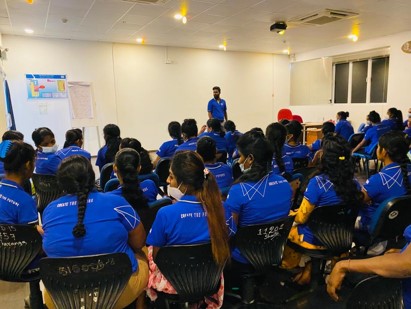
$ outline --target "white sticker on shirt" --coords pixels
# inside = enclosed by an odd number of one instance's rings
[[[241,186],[243,196],[247,196],[249,200],[252,200],[256,193],[257,194],[261,195],[261,197],[264,197],[268,183],[268,176],[270,175],[266,175],[256,183],[254,185],[250,185],[246,183],[240,183],[240,188]]]

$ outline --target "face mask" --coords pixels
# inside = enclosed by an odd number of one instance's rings
[[[242,173],[244,173],[248,172],[251,168],[251,166],[246,169],[244,165],[248,158],[246,158],[243,163],[240,163],[239,166]]]
[[[171,185],[168,189],[168,192],[169,196],[170,196],[176,200],[180,200],[181,198],[181,197],[185,194],[180,191],[181,182],[180,184],[177,188],[175,187],[171,187]]]
[[[58,149],[58,145],[56,144],[51,147],[42,147],[42,152],[45,153],[55,153]]]

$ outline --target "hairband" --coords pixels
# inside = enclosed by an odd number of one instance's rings
[[[345,160],[345,156],[340,156],[339,159],[340,160],[342,161]]]
[[[7,140],[0,143],[0,158],[4,159],[6,156],[9,150],[13,144],[12,141],[8,140]]]

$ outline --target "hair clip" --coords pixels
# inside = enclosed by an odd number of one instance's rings
[[[205,167],[203,171],[204,173],[204,179],[207,179],[207,177],[209,174],[209,170],[206,168]]]
[[[345,156],[340,156],[339,159],[340,160],[342,161],[345,160]]]
[[[0,158],[4,159],[6,157],[7,153],[11,147],[13,143],[9,140],[7,140],[0,143]]]

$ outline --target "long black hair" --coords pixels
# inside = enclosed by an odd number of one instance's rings
[[[287,132],[286,128],[281,124],[279,123],[273,123],[269,125],[268,125],[266,129],[266,137],[267,139],[270,143],[273,148],[274,156],[274,158],[279,168],[281,174],[285,173],[285,166],[284,162],[282,158],[282,151],[286,140]]]
[[[134,138],[124,138],[123,140],[122,138],[120,145],[120,149],[127,148],[131,148],[135,150],[139,153],[140,157],[140,162],[141,168],[140,173],[141,175],[150,174],[153,170],[153,165],[150,158],[148,151],[142,147],[141,142]]]
[[[180,123],[176,121],[173,121],[169,123],[168,128],[169,135],[174,139],[177,139],[179,145],[183,143],[183,140],[181,134],[181,127]]]
[[[22,171],[25,166],[27,162],[34,162],[36,154],[34,148],[30,145],[24,142],[20,141],[10,141],[7,140],[1,143],[1,145],[5,145],[5,144],[9,145],[7,151],[1,154],[0,159],[4,164],[4,169],[7,173],[18,174]]]
[[[407,194],[411,191],[408,176],[408,166],[407,166],[410,162],[407,156],[409,149],[409,142],[402,132],[398,131],[389,131],[381,136],[379,139],[379,146],[381,152],[381,148],[385,149],[390,159],[394,162],[400,165],[403,177],[403,181]]]
[[[107,150],[105,156],[105,162],[108,163],[113,162],[114,160],[115,155],[119,149],[119,147],[121,140],[120,133],[120,129],[117,125],[113,124],[108,124],[103,128],[104,138],[106,142]]]
[[[71,129],[66,132],[65,137],[65,142],[63,148],[67,148],[68,147],[76,144],[76,142],[80,140],[80,143],[83,139],[83,133],[81,129],[75,128],[77,129]]]
[[[220,120],[216,119],[217,118],[207,119],[207,127],[211,128],[213,132],[217,133],[222,137],[224,137],[225,134],[222,128]]]
[[[393,107],[388,109],[387,114],[389,115],[390,119],[392,119],[394,120],[396,125],[395,128],[397,130],[403,130],[404,127],[403,122],[403,118],[402,111]]]
[[[140,157],[139,153],[135,150],[130,148],[123,148],[118,151],[115,157],[115,165],[117,169],[117,173],[119,174],[123,181],[122,190],[122,195],[136,211],[137,211],[143,208],[147,208],[148,204],[146,199],[143,195],[138,177],[138,169],[140,165]]]
[[[40,147],[43,142],[45,138],[45,137],[50,136],[53,138],[54,138],[54,134],[49,128],[45,127],[41,127],[36,129],[35,129],[32,134],[32,139],[36,147]]]
[[[93,190],[95,181],[95,174],[92,166],[90,162],[85,156],[75,155],[65,158],[62,162],[57,172],[57,178],[59,186],[65,193],[77,195],[78,219],[77,223],[72,230],[72,234],[77,238],[83,237],[86,233],[86,229],[84,224],[84,220],[87,203],[87,199],[90,192]]]
[[[273,155],[273,150],[269,142],[261,132],[255,130],[253,131],[249,131],[242,135],[239,139],[237,143],[237,148],[240,153],[245,157],[252,155],[254,159],[253,163],[249,171],[240,176],[237,180],[236,183],[248,181],[258,181],[270,172],[272,168],[271,163]]]

